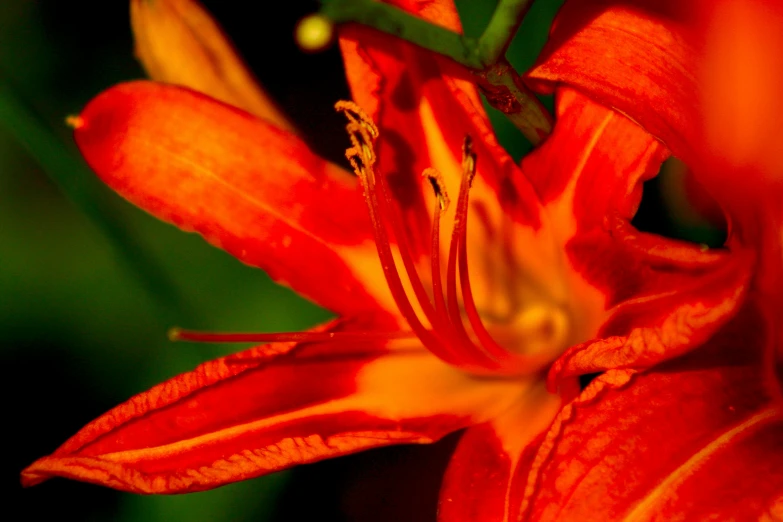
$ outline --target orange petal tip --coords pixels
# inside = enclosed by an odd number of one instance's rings
[[[78,130],[84,127],[86,123],[85,119],[81,116],[77,115],[70,115],[65,118],[65,123],[74,130]]]

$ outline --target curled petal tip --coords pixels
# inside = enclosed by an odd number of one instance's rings
[[[23,488],[31,487],[39,484],[45,481],[47,477],[43,474],[39,472],[39,461],[37,461],[21,471],[20,481]]]

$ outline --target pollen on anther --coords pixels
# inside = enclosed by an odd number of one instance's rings
[[[336,110],[345,114],[348,121],[346,128],[352,146],[346,150],[346,156],[357,175],[366,174],[367,169],[371,169],[376,161],[374,149],[374,142],[378,135],[378,129],[370,117],[356,104],[350,101],[340,100],[335,105]]]
[[[77,130],[85,126],[86,122],[84,118],[78,115],[70,115],[65,118],[65,123],[70,127],[75,130]]]
[[[468,185],[471,186],[476,173],[476,163],[477,157],[472,147],[472,139],[470,135],[466,135],[463,144],[463,157],[462,166],[464,175],[467,177]]]
[[[351,123],[356,123],[373,138],[378,138],[378,128],[372,120],[359,105],[351,101],[343,100],[339,100],[335,105],[335,109],[339,112],[343,112]]]
[[[426,178],[429,182],[438,201],[441,212],[445,212],[448,208],[450,204],[450,198],[449,198],[445,188],[445,183],[442,174],[436,169],[429,167],[422,172],[422,177]]]
[[[169,341],[174,342],[182,340],[181,333],[182,333],[182,329],[178,327],[173,327],[168,330],[167,335]]]

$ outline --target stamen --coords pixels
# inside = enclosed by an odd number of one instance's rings
[[[509,355],[507,350],[498,344],[491,336],[484,325],[477,310],[472,294],[468,271],[466,241],[465,242],[466,234],[463,230],[463,236],[460,240],[458,255],[460,281],[465,311],[472,329],[477,337],[482,348],[494,359],[507,357]]]
[[[462,316],[457,295],[457,263],[460,250],[466,250],[466,235],[469,194],[476,171],[476,157],[472,150],[472,142],[470,137],[466,136],[463,146],[463,173],[455,218],[455,223],[451,239],[447,271],[447,299],[449,315],[453,324],[459,333],[473,350],[477,350],[485,365],[497,367],[497,352],[486,350],[482,338],[476,331],[473,323],[476,319],[483,329],[480,318],[476,312],[473,318],[468,314],[469,321],[480,342],[479,346],[472,342],[468,333],[462,321]],[[461,285],[463,303],[473,302],[470,290]],[[500,355],[507,355],[506,351],[501,348]],[[460,272],[467,271],[467,266],[460,268]],[[460,249],[460,243],[464,244]]]
[[[78,130],[83,128],[86,123],[85,119],[81,116],[77,115],[70,115],[65,118],[65,123],[74,130]]]
[[[436,168],[426,168],[421,175],[429,181],[438,202],[440,212],[444,213],[447,211],[450,204],[450,199],[445,189],[445,183],[441,174]]]
[[[463,176],[467,178],[468,188],[471,188],[476,172],[476,163],[477,157],[472,148],[472,138],[468,135],[466,135],[462,146],[463,154],[462,164],[463,172]]]
[[[381,210],[377,195],[374,168],[376,157],[373,150],[373,141],[378,134],[377,128],[365,113],[354,103],[340,100],[335,107],[338,111],[344,112],[349,121],[347,128],[353,147],[345,152],[364,188],[364,196],[368,208],[376,239],[376,246],[387,283],[401,313],[423,344],[434,354],[446,362],[457,365],[459,362],[451,352],[434,333],[426,329],[419,319],[409,300],[397,271],[388,236],[380,218],[381,212],[385,210],[385,215],[389,214],[390,209],[385,207]],[[400,246],[404,263],[407,256],[410,262],[410,253]],[[409,275],[416,291],[415,280],[418,276],[415,271]],[[431,306],[428,299],[421,303],[426,315],[426,306]],[[384,203],[389,203],[390,196],[384,192]],[[381,183],[381,192],[385,188]],[[419,285],[423,288],[419,279]]]
[[[389,186],[386,178],[382,175],[376,177],[373,172],[371,174],[380,190],[382,198],[378,199],[381,215],[387,217],[391,225],[392,231],[398,240],[398,247],[405,271],[408,277],[416,297],[429,323],[434,325],[434,309],[429,297],[420,278],[414,262],[410,247],[406,240],[407,236],[395,210]]]
[[[458,258],[461,290],[466,314],[472,329],[476,335],[482,348],[494,359],[506,357],[509,353],[503,347],[497,344],[486,329],[476,308],[471,289],[469,275],[467,259],[467,217],[469,206],[469,194],[476,172],[476,155],[472,149],[472,141],[470,136],[466,136],[463,145],[463,187],[467,187],[464,194],[464,199],[460,200],[462,219],[455,228],[455,232],[459,232],[458,253]]]
[[[487,367],[487,361],[482,358],[475,358],[476,351],[471,340],[462,326],[460,317],[457,329],[452,323],[444,298],[442,283],[440,259],[440,217],[449,208],[450,200],[445,190],[445,183],[440,172],[432,168],[428,168],[421,174],[430,182],[436,197],[436,205],[433,210],[432,245],[431,261],[432,287],[435,305],[436,330],[443,333],[453,348],[459,348],[461,352],[460,357],[482,368],[490,369],[492,366]]]
[[[414,332],[408,331],[381,332],[375,331],[325,332],[287,332],[265,333],[220,333],[186,330],[176,327],[169,329],[168,336],[171,341],[205,342],[212,343],[261,343],[284,342],[321,342],[325,341],[360,342],[371,340],[389,340],[415,337]]]
[[[407,236],[396,212],[394,202],[391,195],[391,190],[384,175],[376,176],[373,169],[366,174],[370,178],[370,183],[376,183],[380,190],[381,198],[376,198],[379,215],[387,217],[391,225],[391,229],[398,241],[398,247],[405,271],[411,284],[416,298],[429,324],[436,328],[436,335],[445,336],[446,347],[450,346],[454,341],[448,329],[444,328],[448,324],[443,322],[443,316],[439,316],[431,301],[420,278],[414,262],[410,247],[406,240]],[[439,205],[445,210],[449,204],[448,197],[442,187],[446,187],[442,179],[437,179],[439,175],[433,168],[429,170],[436,173],[435,180],[438,190]]]
[[[457,276],[457,256],[458,248],[462,235],[461,230],[466,227],[468,195],[471,181],[470,176],[465,168],[465,161],[463,158],[463,174],[458,197],[457,207],[455,213],[455,221],[451,239],[447,264],[447,298],[449,313],[453,323],[457,326],[458,330],[467,337],[467,333],[462,324],[456,286]],[[466,142],[469,146],[469,137],[466,137]]]
[[[450,327],[443,292],[440,259],[440,220],[441,216],[448,208],[450,204],[450,200],[445,190],[445,185],[441,173],[433,168],[427,168],[421,175],[427,178],[431,185],[435,194],[437,201],[433,211],[432,226],[431,253],[431,265],[433,296],[435,304],[436,317],[446,317],[446,328]]]
[[[458,236],[458,265],[461,291],[466,315],[470,325],[479,342],[478,346],[488,358],[494,361],[506,361],[513,357],[515,371],[535,371],[549,359],[543,355],[530,357],[511,353],[505,348],[496,342],[485,326],[476,307],[471,288],[467,255],[467,217],[469,205],[469,191],[476,173],[476,156],[473,152],[470,138],[466,137],[463,147],[463,184],[464,194],[460,194],[459,207],[457,211],[461,218],[455,227],[454,233]]]
[[[476,171],[476,157],[472,150],[470,137],[466,137],[463,149],[463,173],[448,258],[446,291],[444,296],[440,262],[440,216],[450,206],[443,179],[435,169],[428,169],[422,174],[430,182],[438,203],[433,213],[432,250],[431,257],[433,304],[422,283],[406,240],[406,232],[399,219],[387,180],[383,175],[376,175],[374,168],[376,160],[373,145],[378,133],[377,127],[357,105],[342,101],[335,106],[337,110],[345,113],[348,120],[347,128],[352,146],[345,153],[364,187],[364,195],[373,227],[378,253],[387,283],[402,315],[423,344],[445,362],[474,370],[494,370],[498,368],[498,359],[509,356],[507,352],[493,340],[484,327],[473,301],[467,271],[466,238],[468,196]],[[434,331],[426,328],[414,309],[400,277],[391,247],[387,226],[396,239],[399,253],[415,297],[424,315]],[[468,319],[479,341],[478,346],[473,342],[464,324],[457,291],[457,266],[461,272],[460,289],[466,302]]]

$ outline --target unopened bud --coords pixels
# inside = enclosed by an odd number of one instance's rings
[[[334,25],[329,19],[322,15],[316,13],[304,17],[297,23],[294,36],[297,44],[303,51],[310,52],[316,52],[321,51],[327,48],[332,40],[334,32]]]

